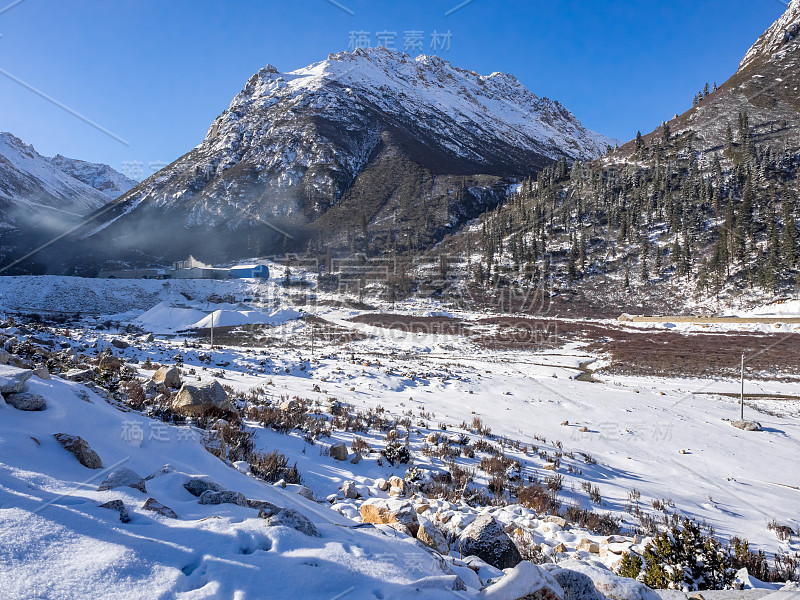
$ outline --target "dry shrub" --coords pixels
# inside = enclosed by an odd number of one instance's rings
[[[560,504],[556,493],[548,489],[544,486],[538,483],[533,483],[526,486],[521,486],[516,489],[515,493],[518,503],[528,508],[533,510],[538,514],[557,514]]]
[[[293,466],[289,467],[288,462],[288,458],[277,450],[270,452],[264,452],[256,451],[251,454],[249,462],[253,475],[268,482],[273,483],[281,479],[290,484],[302,484],[302,477],[297,469],[296,462]]]
[[[578,504],[572,504],[567,507],[565,514],[562,515],[566,520],[580,527],[599,535],[615,535],[620,533],[621,529],[620,520],[609,513],[600,514],[586,509],[582,509]]]

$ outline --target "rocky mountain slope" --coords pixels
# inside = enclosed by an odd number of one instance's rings
[[[794,293],[800,283],[798,169],[800,165],[800,59],[800,0],[792,0],[784,14],[758,39],[743,59],[736,73],[722,85],[699,93],[691,109],[595,161],[570,165],[562,161],[521,186],[520,193],[477,227],[450,240],[438,250],[461,258],[473,248],[482,250],[479,261],[470,263],[472,286],[527,290],[533,281],[544,295],[561,297],[560,310],[569,311],[580,305],[594,313],[689,311],[711,311],[748,302],[768,301],[778,295]]]
[[[497,204],[505,195],[506,178],[532,173],[561,156],[573,160],[597,157],[617,142],[588,130],[560,103],[536,96],[511,75],[496,73],[486,76],[458,68],[435,56],[411,57],[381,48],[334,54],[326,60],[286,74],[269,65],[257,72],[212,125],[200,145],[120,198],[114,211],[83,234],[93,240],[113,239],[131,249],[148,248],[170,254],[257,253],[287,245],[305,249],[305,243],[352,245],[357,232],[367,232],[387,243],[393,229],[394,241],[408,248],[425,247],[447,230]]]
[[[56,223],[85,214],[97,209],[132,188],[136,183],[108,166],[69,158],[59,155],[51,158],[40,155],[35,149],[10,133],[0,133],[0,228],[10,230],[42,225],[48,222]]]

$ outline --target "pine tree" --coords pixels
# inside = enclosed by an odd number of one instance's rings
[[[781,243],[782,259],[787,268],[792,269],[796,265],[797,251],[797,231],[792,201],[788,197],[783,200],[782,214],[783,228]]]

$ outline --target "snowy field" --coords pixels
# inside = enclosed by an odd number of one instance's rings
[[[96,356],[108,348],[144,383],[157,365],[178,365],[183,383],[221,382],[239,404],[254,398],[271,407],[296,398],[330,424],[335,421],[331,407],[342,402],[354,412],[381,414],[399,424],[396,435],[407,441],[414,461],[393,465],[380,458],[390,436],[379,428],[356,431],[331,426],[328,435],[312,440],[300,429],[282,433],[246,417],[257,450],[279,450],[300,473],[303,485],[270,485],[251,476],[245,463],[227,464],[204,449],[213,433],[190,423],[168,424],[134,411],[99,388],[53,377],[28,381],[26,390],[46,398],[47,410],[27,413],[0,404],[0,563],[0,587],[12,598],[109,597],[113,585],[115,597],[244,598],[336,598],[473,597],[503,571],[487,566],[469,569],[456,549],[431,552],[416,539],[385,525],[363,527],[360,507],[367,498],[390,498],[380,481],[407,476],[412,467],[429,477],[453,468],[447,457],[436,456],[431,440],[464,437],[471,446],[488,440],[519,465],[522,482],[559,480],[559,502],[613,515],[622,525],[618,535],[597,534],[579,526],[563,527],[520,505],[487,507],[415,497],[421,519],[439,522],[444,533],[456,536],[479,515],[489,511],[510,531],[535,543],[551,561],[573,558],[617,567],[623,550],[642,551],[649,538],[635,532],[642,524],[632,505],[660,519],[666,512],[707,522],[723,540],[738,535],[769,554],[800,550],[797,534],[781,539],[767,525],[774,522],[800,532],[800,389],[794,381],[748,380],[746,392],[770,397],[748,399],[744,417],[760,422],[763,432],[744,431],[730,426],[739,417],[738,380],[589,375],[608,358],[575,339],[536,350],[491,349],[464,335],[405,331],[353,321],[360,316],[377,313],[479,320],[485,313],[452,312],[438,303],[410,301],[393,305],[370,299],[371,310],[341,308],[345,298],[327,293],[301,304],[295,299],[303,288],[284,290],[280,282],[130,281],[43,277],[0,278],[3,311],[82,312],[81,322],[34,333],[38,341]],[[205,476],[244,496],[300,511],[314,523],[320,537],[305,535],[289,527],[266,527],[254,508],[230,504],[202,505],[183,486],[193,476]],[[52,436],[61,432],[83,437],[102,459],[103,471],[87,471]],[[145,491],[127,487],[97,491],[111,467],[130,469],[148,479]],[[257,343],[215,347],[180,330],[209,328],[213,316],[219,335]],[[456,455],[455,464],[475,471],[472,486],[486,494],[491,478],[477,466],[486,453]],[[349,450],[358,437],[375,451],[334,461],[329,448],[342,441]],[[121,523],[116,512],[98,505],[119,498],[130,511],[130,523]],[[141,507],[149,497],[172,509],[178,518],[169,518]],[[10,326],[0,334],[22,340],[34,335]],[[20,370],[0,365],[0,380],[11,378]],[[344,486],[352,486],[360,497],[345,497]],[[467,585],[453,592],[453,574]],[[588,550],[584,540],[598,544],[599,553]],[[111,345],[111,340],[126,341],[127,349]],[[476,432],[475,422],[492,432]]]

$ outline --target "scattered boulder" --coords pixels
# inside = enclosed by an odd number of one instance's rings
[[[271,526],[282,526],[289,527],[311,537],[320,537],[320,533],[316,527],[310,520],[297,510],[289,508],[280,508],[277,513],[270,515],[266,517],[267,524]],[[262,516],[263,509],[258,515]]]
[[[504,576],[481,591],[477,598],[489,600],[564,600],[564,591],[550,573],[529,561],[523,561],[508,571]]]
[[[561,587],[564,593],[563,600],[606,600],[605,596],[597,590],[591,578],[584,574],[579,572],[563,568],[553,563],[547,563],[539,566],[552,576]]]
[[[737,420],[735,421],[731,421],[731,425],[739,429],[746,431],[764,431],[760,423],[755,421],[741,420]]]
[[[405,480],[397,476],[392,476],[389,480],[390,489],[389,490],[389,495],[393,497],[405,497],[407,493],[407,485]]]
[[[7,395],[5,399],[8,404],[19,410],[26,411],[38,411],[45,410],[46,406],[46,401],[43,396],[36,394],[24,392],[20,392]]]
[[[227,490],[219,491],[206,490],[199,496],[199,503],[206,505],[216,505],[225,503],[229,503],[244,507],[248,505],[247,500],[244,495],[239,492]]]
[[[348,453],[346,445],[343,443],[335,443],[330,448],[330,456],[339,461],[344,461],[347,459]]]
[[[122,362],[119,357],[114,355],[108,354],[101,357],[99,364],[100,369],[105,370],[118,371],[122,366]]]
[[[563,553],[567,552],[568,549],[566,545],[562,542],[553,547],[553,552],[558,553]]]
[[[203,478],[192,478],[184,484],[184,488],[196,497],[200,497],[207,491],[219,492],[223,490],[222,486],[211,479]]]
[[[356,499],[360,496],[356,489],[355,482],[351,481],[346,481],[341,488],[345,498],[352,499]]]
[[[108,475],[98,488],[98,491],[103,491],[125,486],[134,488],[146,493],[145,480],[135,472],[128,468],[122,467],[114,471]]]
[[[597,554],[601,551],[598,544],[592,541],[587,538],[581,538],[577,544],[576,549],[579,550]]]
[[[130,522],[130,518],[127,509],[124,504],[122,500],[116,499],[99,505],[100,507],[117,511],[121,522],[126,523]]]
[[[306,486],[302,485],[297,485],[296,493],[309,500],[314,501],[314,498],[312,490]]]
[[[85,382],[93,380],[95,376],[94,371],[90,368],[72,368],[62,375],[63,378],[74,382]]]
[[[412,536],[416,537],[419,527],[419,518],[412,504],[407,501],[380,499],[372,498],[361,505],[360,510],[363,522],[368,523],[374,523],[390,525],[399,524],[409,531]]]
[[[442,554],[447,554],[450,550],[446,539],[443,533],[429,520],[423,517],[419,516],[419,528],[416,537],[420,542]]]
[[[50,379],[50,373],[46,365],[38,365],[33,371],[33,375],[43,380],[47,380]]]
[[[130,347],[130,344],[124,340],[115,338],[111,340],[111,345],[119,349],[126,349]]]
[[[156,383],[161,383],[168,387],[177,389],[182,386],[179,370],[175,367],[161,366],[152,376],[152,380]]]
[[[163,385],[159,385],[152,379],[148,379],[142,384],[143,392],[147,398],[153,397],[157,394],[163,389]]]
[[[170,518],[177,519],[178,517],[176,513],[170,508],[162,504],[153,498],[148,498],[143,505],[143,509],[155,512],[163,516]]]
[[[359,452],[355,452],[353,457],[350,461],[351,464],[358,464],[362,460],[362,456]]]
[[[390,486],[389,482],[382,478],[379,478],[375,480],[375,485],[380,491],[384,491],[384,492],[389,490]]]
[[[279,404],[279,409],[283,411],[288,411],[293,410],[298,407],[298,403],[295,399],[290,399],[284,401]]]
[[[4,364],[2,365],[8,364],[11,357],[11,354],[5,350],[4,349],[0,349],[0,364]]]
[[[567,526],[567,522],[564,518],[557,516],[553,515],[549,515],[545,518],[545,522],[552,523],[556,524],[562,528],[564,528]]]
[[[30,371],[26,370],[22,371],[18,371],[15,369],[4,369],[2,374],[0,374],[0,393],[4,396],[21,392],[24,388],[25,384],[34,374]]]
[[[590,578],[598,591],[610,600],[661,600],[660,595],[642,583],[636,580],[619,576],[600,562],[592,560],[581,560],[569,559],[558,563],[558,567],[582,573]]]
[[[255,500],[247,499],[247,507],[260,510],[258,516],[262,518],[267,518],[277,513],[281,508],[267,501],[261,500]]]
[[[140,340],[145,343],[150,343],[154,341],[154,334],[153,336],[152,332],[141,337]]]
[[[481,514],[469,525],[463,530],[458,540],[462,555],[474,555],[494,566],[501,569],[512,568],[521,562],[522,558],[519,551],[500,523],[492,516],[488,514]]]
[[[234,408],[228,398],[227,393],[218,381],[214,380],[208,383],[200,384],[192,384],[184,383],[173,401],[172,408],[175,412],[190,416],[202,416],[215,409],[227,412],[233,412]]]
[[[101,459],[85,440],[78,436],[62,433],[58,433],[53,436],[67,451],[71,452],[82,465],[91,469],[99,469],[103,467]]]
[[[163,466],[146,477],[145,476],[145,481],[151,480],[160,476],[175,472],[175,467],[170,464],[166,464]]]

